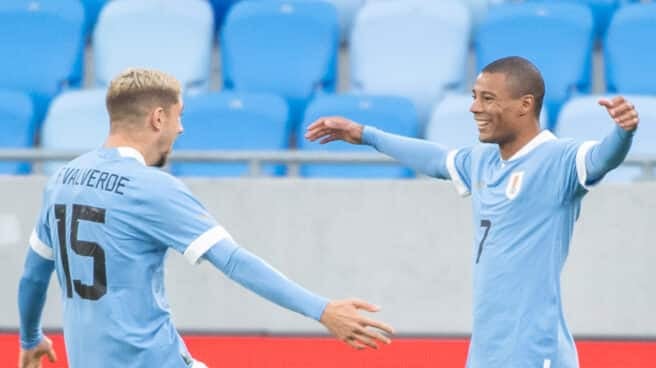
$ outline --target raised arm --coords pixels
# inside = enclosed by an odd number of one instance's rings
[[[393,158],[416,171],[432,177],[446,179],[450,178],[446,165],[446,159],[448,151],[444,146],[427,141],[387,133],[369,126],[364,126],[353,121],[342,117],[323,117],[312,123],[307,129],[305,136],[310,141],[318,141],[322,144],[337,140],[341,140],[353,144],[365,144],[373,147],[380,152]]]
[[[361,349],[367,346],[377,349],[376,341],[386,343],[390,342],[389,338],[378,332],[367,328],[374,327],[389,334],[393,333],[392,328],[381,322],[369,319],[359,314],[357,310],[362,309],[369,312],[377,312],[379,308],[366,302],[355,299],[330,301],[309,291],[288,278],[258,257],[235,243],[232,239],[223,239],[208,250],[203,256],[207,260],[233,280],[266,299],[283,307],[314,319],[321,323],[336,337],[355,348]]]
[[[639,123],[639,117],[634,105],[621,96],[608,100],[605,99],[599,100],[599,104],[607,109],[609,114],[616,124],[615,128],[599,144],[592,147],[586,156],[587,183],[594,183],[602,179],[604,175],[621,164],[630,149],[634,133]]]

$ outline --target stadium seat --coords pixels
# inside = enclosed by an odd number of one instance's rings
[[[297,135],[299,149],[309,151],[352,152],[375,152],[371,147],[360,145],[353,145],[340,141],[322,145],[316,142],[310,142],[303,138],[305,130],[313,121],[322,116],[340,115],[354,120],[362,124],[371,125],[391,133],[413,137],[417,137],[419,128],[416,111],[411,101],[401,97],[389,96],[373,96],[349,94],[350,95],[326,95],[318,97],[308,106],[302,128]],[[355,164],[313,164],[315,165],[301,165],[301,175],[307,177],[340,178],[402,178],[412,176],[412,172],[408,169],[395,165]]]
[[[557,135],[564,138],[569,137],[578,141],[595,140],[601,140],[609,133],[615,124],[608,115],[607,110],[596,102],[601,98],[610,98],[614,96],[583,96],[573,98],[565,104],[559,118]],[[628,155],[655,157],[656,153],[656,109],[656,96],[645,96],[629,95],[625,97],[634,104],[639,112],[641,121],[638,129],[634,137],[632,147]],[[642,174],[639,167],[620,167],[607,175],[603,182],[627,182],[640,179]]]
[[[331,3],[337,8],[339,20],[341,40],[347,42],[348,42],[355,17],[360,8],[362,7],[366,0],[323,0]]]
[[[99,86],[107,86],[114,77],[128,67],[144,67],[158,69],[171,74],[179,80],[186,91],[191,92],[205,91],[209,88],[212,44],[214,31],[211,7],[205,0],[115,0],[108,2],[100,14],[93,38],[95,71],[96,81]]]
[[[4,90],[0,90],[0,120],[4,132],[0,136],[0,149],[17,149],[32,148],[35,139],[33,125],[34,113],[32,99],[26,94],[21,92]],[[31,170],[31,164],[24,162],[0,161],[0,174],[29,174]]]
[[[588,5],[592,13],[596,38],[602,38],[603,37],[614,12],[620,7],[622,0],[556,0],[558,1],[584,4]],[[530,0],[534,2],[552,2],[555,0]]]
[[[287,132],[288,108],[283,98],[275,95],[256,93],[220,92],[185,97],[183,124],[185,131],[178,139],[175,146],[177,150],[282,150],[288,148],[288,137]],[[249,174],[248,164],[236,163],[223,164],[213,163],[209,164],[197,163],[172,163],[171,170],[174,175],[185,176],[243,176]],[[283,168],[279,166],[267,165],[262,172],[271,175],[283,174]]]
[[[34,123],[40,122],[50,101],[64,86],[71,84],[75,71],[74,66],[83,42],[83,30],[84,16],[82,7],[78,0],[14,0],[10,1],[0,1],[0,71],[0,88],[22,91],[31,94],[35,114]]]
[[[109,132],[109,119],[105,104],[106,91],[102,89],[71,91],[60,94],[53,100],[43,125],[41,140],[42,148],[47,149],[77,151],[88,151],[102,146]],[[43,172],[48,175],[53,174],[64,162],[48,162],[43,164]]]
[[[647,4],[634,4],[625,6],[619,9],[611,22],[607,33],[604,47],[606,71],[607,87],[609,92],[640,94],[656,94],[656,73],[654,69],[656,62],[656,50],[650,46],[652,40],[656,39],[656,2]]]
[[[238,91],[265,92],[278,94],[284,97],[290,106],[290,116],[295,124],[300,121],[307,102],[318,92],[323,91],[331,92],[335,90],[338,42],[338,22],[337,13],[334,6],[322,1],[290,1],[274,0],[262,1],[240,1],[233,6],[225,21],[221,34],[221,50],[224,87]]]
[[[80,0],[84,8],[85,16],[85,34],[91,34],[94,28],[98,18],[98,16],[103,7],[109,0]]]
[[[472,96],[467,94],[447,94],[441,101],[436,104],[429,123],[426,130],[426,139],[434,142],[439,143],[451,148],[459,148],[471,146],[479,142],[478,139],[479,134],[472,114],[469,110],[472,103]],[[547,116],[544,108],[542,109],[540,119],[541,125],[546,128]]]
[[[352,91],[373,94],[399,95],[408,98],[414,102],[422,128],[427,120],[432,106],[440,97],[445,90],[462,88],[465,81],[465,72],[471,25],[469,9],[460,2],[446,1],[437,1],[409,0],[407,1],[381,1],[367,2],[361,9],[356,18],[351,38],[351,79]]]
[[[477,69],[481,70],[487,64],[497,59],[508,56],[520,56],[531,60],[541,71],[546,83],[545,105],[550,120],[549,128],[553,129],[561,106],[575,90],[586,91],[590,88],[588,84],[592,53],[593,27],[591,12],[586,5],[564,2],[551,2],[547,3],[533,3],[503,4],[490,8],[487,18],[479,28],[475,41],[475,47],[477,55]]]

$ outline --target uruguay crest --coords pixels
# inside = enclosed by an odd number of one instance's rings
[[[506,188],[506,195],[508,199],[513,200],[520,193],[523,181],[524,171],[517,172],[513,172],[511,175]]]

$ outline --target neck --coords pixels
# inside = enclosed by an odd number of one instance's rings
[[[149,157],[153,155],[146,149],[148,145],[141,141],[138,135],[129,134],[125,134],[118,132],[110,132],[103,146],[107,148],[130,147],[135,149],[141,153],[147,165],[152,165],[153,157]]]
[[[503,143],[499,143],[499,147],[502,160],[508,160],[540,133],[540,128],[537,122],[531,125],[531,128],[524,129],[509,141]]]

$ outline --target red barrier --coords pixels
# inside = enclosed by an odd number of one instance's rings
[[[464,367],[468,342],[464,339],[420,338],[397,338],[390,346],[383,346],[377,351],[356,351],[333,339],[313,337],[271,337],[203,336],[187,335],[184,340],[194,357],[206,363],[208,367],[255,368],[326,368],[330,367],[351,368],[422,368],[426,367],[459,368]],[[644,368],[656,366],[656,341],[578,341],[577,346],[580,358],[581,368]],[[17,362],[18,338],[15,334],[0,334],[0,367],[15,367]],[[54,364],[45,363],[42,368],[67,368],[62,335],[52,336],[60,361]]]

